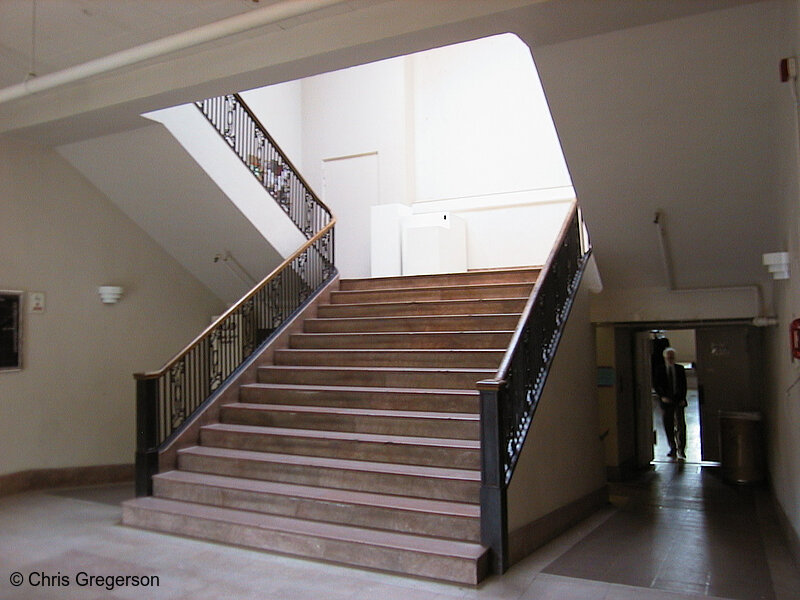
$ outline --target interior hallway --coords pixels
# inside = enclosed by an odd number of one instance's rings
[[[744,600],[788,600],[800,597],[800,574],[790,558],[767,492],[761,488],[734,487],[721,482],[716,469],[692,464],[662,463],[633,483],[611,485],[611,504],[516,565],[503,577],[492,577],[475,589],[273,555],[121,527],[119,502],[133,495],[130,485],[33,492],[0,498],[0,598],[4,600],[39,599],[118,600],[137,598],[181,600],[256,600],[355,600],[359,599],[446,600],[481,598],[496,600],[678,600],[702,597]],[[109,592],[103,587],[77,587],[74,577],[80,570],[92,575],[157,575],[159,587],[119,587]],[[70,586],[32,587],[27,581],[17,588],[10,584],[11,573],[20,572],[26,577],[33,572],[70,577]]]

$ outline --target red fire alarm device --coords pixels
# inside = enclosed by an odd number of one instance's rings
[[[800,359],[800,319],[796,319],[791,322],[790,328],[791,350],[793,359]]]

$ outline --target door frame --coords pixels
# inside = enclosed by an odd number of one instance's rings
[[[615,335],[616,353],[625,353],[629,356],[633,367],[626,372],[620,372],[620,386],[622,390],[638,391],[642,383],[638,381],[640,369],[637,346],[638,334],[642,332],[649,332],[653,330],[710,329],[717,327],[746,326],[755,328],[751,320],[735,319],[725,319],[721,320],[675,321],[619,322],[604,324],[613,326],[616,333],[624,332],[624,335]],[[647,456],[645,437],[652,444],[653,427],[647,430],[641,426],[647,419],[639,413],[645,409],[645,404],[638,396],[625,403],[634,409],[633,421],[640,426],[634,427],[633,434],[636,438],[632,441],[636,451],[633,462],[640,468],[649,468],[650,460],[643,462]],[[702,385],[698,375],[698,389]],[[652,404],[649,407],[652,412]],[[654,423],[654,427],[659,425]]]

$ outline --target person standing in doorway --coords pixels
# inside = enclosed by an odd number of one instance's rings
[[[685,460],[686,429],[684,410],[687,405],[686,395],[687,391],[686,374],[683,366],[675,362],[676,350],[670,346],[663,350],[663,362],[659,361],[655,366],[653,374],[653,387],[659,398],[662,411],[664,428],[670,449],[668,457]]]

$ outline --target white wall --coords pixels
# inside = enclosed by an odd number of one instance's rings
[[[509,34],[436,49],[408,57],[413,68],[416,156],[416,201],[422,202],[452,198],[470,198],[530,190],[572,186],[529,47],[517,37]],[[485,198],[485,204],[504,203],[498,199]]]
[[[24,370],[0,373],[0,474],[42,468],[132,463],[135,443],[135,384],[133,372],[156,369],[194,337],[221,306],[218,300],[54,151],[44,148],[0,138],[0,257],[0,288],[46,293],[46,311],[42,314],[24,314],[23,335]],[[96,289],[101,284],[120,284],[126,291],[117,305],[102,305]]]
[[[409,166],[407,152],[412,124],[407,115],[407,65],[403,58],[389,60],[325,74],[303,80],[303,161],[305,177],[315,189],[324,190],[323,161],[376,153],[379,161],[379,196],[372,204],[410,203],[413,197],[413,182],[408,181]],[[332,198],[332,203],[342,202],[337,198]]]
[[[330,73],[245,93],[244,97],[278,140],[283,136],[302,151],[302,174],[338,217],[337,260],[344,277],[370,276],[369,217],[370,206],[393,204],[411,205],[415,214],[447,211],[467,221],[467,268],[484,268],[543,264],[574,193],[529,48],[514,35],[503,35]],[[365,182],[357,192],[340,185],[336,177],[344,169]],[[397,255],[397,239],[379,241],[390,255]],[[375,176],[378,182],[376,194],[365,193]],[[298,105],[303,115],[298,127]]]
[[[268,86],[247,91],[240,94],[262,123],[276,142],[294,165],[303,173],[303,158],[302,85],[301,80],[297,80],[278,85]],[[319,194],[320,190],[313,190]]]

